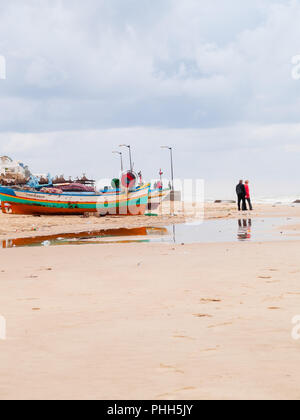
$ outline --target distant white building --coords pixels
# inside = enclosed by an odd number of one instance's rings
[[[27,177],[29,172],[28,167],[23,164],[23,163],[18,161],[14,161],[10,158],[6,156],[2,156],[1,158],[0,156],[0,174],[1,176],[12,175],[17,175]]]
[[[48,178],[48,174],[42,173],[36,173],[32,174],[37,178],[39,179],[43,178],[46,179]]]

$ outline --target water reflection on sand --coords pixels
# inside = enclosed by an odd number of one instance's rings
[[[253,219],[239,219],[238,222],[238,232],[237,237],[239,241],[241,241],[250,240],[251,238],[252,220]]]
[[[142,227],[126,229],[105,229],[101,230],[76,233],[71,233],[42,236],[8,239],[2,241],[2,248],[8,248],[32,246],[47,246],[96,244],[121,243],[139,243],[160,242],[170,244],[206,243],[225,242],[273,241],[282,240],[291,240],[298,236],[300,237],[300,232],[293,233],[293,236],[283,233],[279,227],[291,225],[300,225],[300,218],[282,218],[249,219],[251,218],[229,219],[207,220],[203,222],[173,225],[165,227]]]

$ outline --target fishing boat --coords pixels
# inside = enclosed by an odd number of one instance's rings
[[[165,198],[170,194],[171,190],[169,188],[167,189],[156,189],[150,190],[148,204],[148,208],[149,210],[153,210],[157,209]]]
[[[156,210],[161,204],[163,200],[167,198],[171,191],[172,190],[168,188],[166,189],[150,189],[147,207],[149,211],[150,210]],[[107,190],[100,190],[99,193],[102,194],[109,195],[113,195],[121,191],[118,189],[109,189]],[[136,191],[139,191],[141,187],[139,185],[136,189]]]
[[[67,192],[57,193],[32,190],[28,190],[20,188],[14,188],[0,187],[1,212],[15,214],[46,215],[52,214],[55,215],[81,215],[87,213],[97,213],[100,215],[143,215],[147,208],[150,188],[150,184],[145,184],[140,189],[131,191],[129,190],[122,190],[113,194],[97,193],[65,193]]]
[[[166,189],[150,189],[149,194],[148,202],[147,206],[148,210],[156,210],[161,204],[163,200],[167,198],[171,191],[172,190],[168,188]],[[110,195],[110,196],[115,194],[119,192],[121,190],[117,189],[110,189],[106,190],[100,190],[99,193],[101,194]],[[139,191],[141,187],[139,185],[136,189],[136,191]]]

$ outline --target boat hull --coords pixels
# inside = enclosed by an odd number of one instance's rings
[[[149,185],[145,185],[141,190],[132,192],[123,192],[114,195],[96,194],[51,194],[47,193],[17,190],[9,188],[0,187],[0,198],[2,211],[6,213],[17,214],[46,215],[81,215],[87,213],[97,213],[100,215],[140,215],[144,214],[147,208],[149,193]]]
[[[150,210],[155,210],[160,206],[162,202],[167,196],[170,192],[172,190],[168,189],[164,189],[166,190],[151,190],[149,194],[149,198],[147,208]]]

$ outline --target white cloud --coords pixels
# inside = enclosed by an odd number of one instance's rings
[[[4,155],[8,155],[12,154],[22,156],[26,156],[26,154],[34,155],[37,149],[41,150],[49,148],[49,141],[46,135],[41,135],[32,134],[10,133],[4,133],[6,134],[1,134],[0,139],[2,146],[2,152]]]
[[[177,168],[181,176],[198,176],[198,172],[215,184],[220,177],[230,185],[245,172],[260,181],[260,188],[270,187],[270,178],[276,179],[277,186],[295,175],[294,167],[299,145],[300,82],[291,77],[292,57],[300,53],[300,0],[285,1],[263,0],[210,0],[164,0],[155,2],[147,0],[64,0],[27,1],[15,0],[0,5],[0,53],[7,58],[7,80],[0,83],[0,148],[8,152],[18,154],[39,172],[48,168],[53,172],[67,171],[77,175],[81,170],[90,171],[97,177],[109,172],[113,161],[110,154],[113,147],[125,139],[134,145],[139,165],[152,177],[159,143],[173,142],[179,152]],[[167,158],[162,158],[162,165],[168,165]]]
[[[121,0],[103,1],[89,0],[84,3],[77,1],[45,1],[42,5],[34,0],[24,3],[19,0],[2,5],[0,19],[0,39],[4,40],[0,46],[8,56],[10,81],[2,89],[5,97],[19,99],[15,107],[22,107],[24,100],[37,102],[30,119],[32,127],[36,122],[36,108],[40,110],[47,108],[41,119],[39,110],[40,129],[51,130],[70,128],[69,119],[73,117],[74,128],[96,128],[126,125],[158,125],[166,127],[212,126],[232,121],[265,119],[269,121],[290,116],[291,107],[282,115],[282,101],[288,101],[293,85],[290,79],[290,59],[298,52],[300,1],[285,2],[265,0],[242,3],[236,0],[219,1],[167,0],[160,2],[129,0],[125,5]],[[58,99],[61,104],[61,117],[57,123],[55,113],[49,112],[49,102],[57,103]],[[14,129],[9,116],[3,113],[7,120],[1,127]],[[20,129],[28,127],[28,121],[21,118],[17,122]],[[100,111],[91,115],[91,100]],[[77,108],[81,106],[81,123],[77,117]],[[175,118],[169,118],[175,107]],[[295,108],[291,116],[295,118]]]

